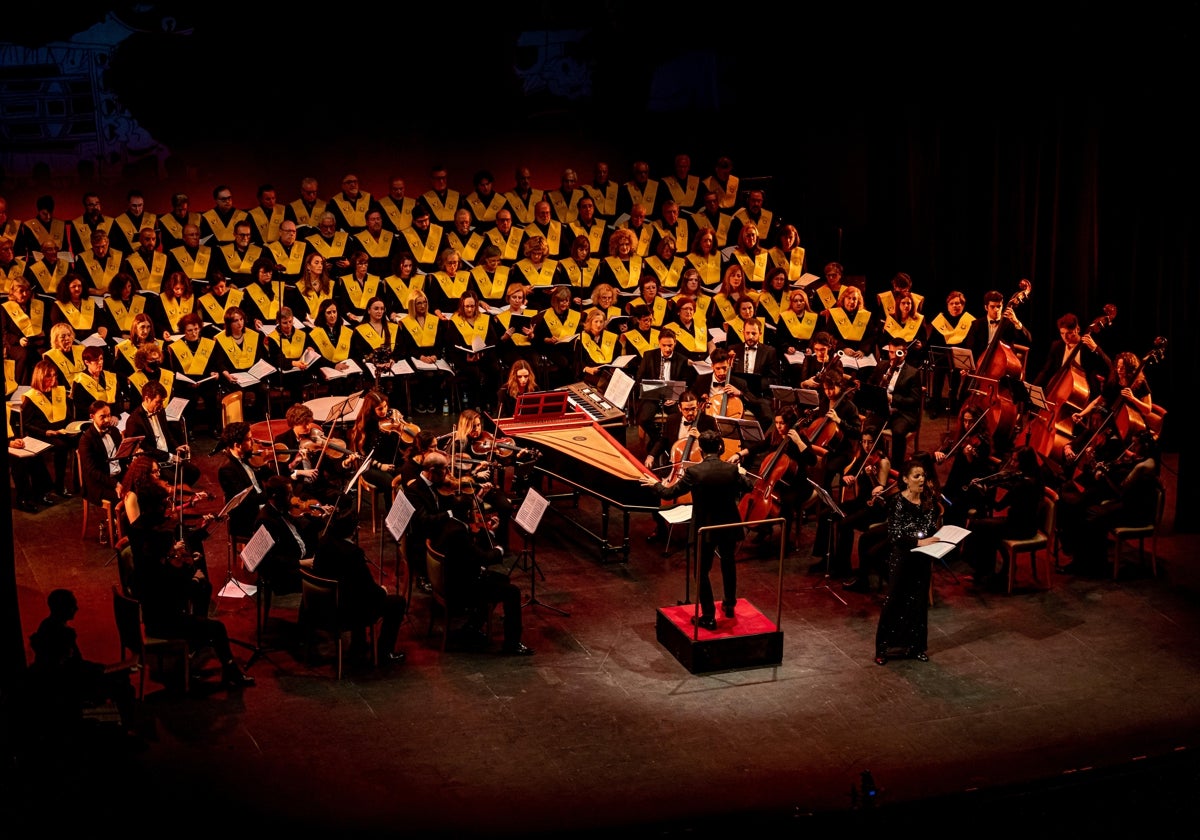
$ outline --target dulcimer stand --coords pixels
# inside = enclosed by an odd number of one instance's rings
[[[837,544],[838,523],[845,519],[846,514],[838,505],[824,488],[810,478],[805,478],[823,505],[824,509],[821,515],[826,521],[828,529],[828,537],[823,558],[824,562],[824,571],[820,581],[809,588],[812,590],[823,589],[845,606],[849,603],[844,599],[829,585],[832,559]]]

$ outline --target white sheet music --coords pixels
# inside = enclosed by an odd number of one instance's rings
[[[614,369],[612,376],[604,393],[604,398],[618,408],[625,409],[635,383],[634,379],[619,369]]]
[[[672,525],[686,523],[691,521],[693,508],[689,503],[658,511],[660,516],[667,523]]]
[[[406,530],[416,509],[403,492],[398,492],[383,522],[392,536],[398,543]]]
[[[437,359],[435,363],[427,363],[416,357],[409,359],[414,370],[430,371],[441,370],[452,374],[452,369],[446,361],[442,359]]]
[[[40,453],[50,448],[50,444],[39,439],[29,436],[23,437],[24,445],[22,448],[15,448],[10,445],[8,449],[10,455],[16,457],[30,457]]]
[[[177,422],[181,419],[183,411],[190,402],[187,398],[179,397],[175,397],[168,402],[164,407],[164,412],[167,420],[173,422]]]
[[[354,359],[347,359],[332,367],[321,367],[319,370],[326,380],[334,379],[362,373],[362,369]],[[344,369],[338,369],[338,366],[345,366]]]
[[[244,547],[240,555],[243,564],[247,571],[254,572],[273,546],[275,542],[264,524],[260,526]]]
[[[548,500],[534,489],[528,489],[525,499],[514,518],[515,523],[527,534],[531,535],[535,534],[542,517],[549,504]]]

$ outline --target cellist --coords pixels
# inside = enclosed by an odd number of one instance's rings
[[[649,446],[645,461],[646,467],[652,470],[669,462],[676,443],[691,436],[698,438],[702,431],[716,430],[716,423],[712,416],[700,411],[699,401],[694,393],[687,391],[682,394],[678,402],[679,412],[671,414],[665,422],[662,434]],[[648,542],[656,542],[665,539],[667,534],[666,522],[659,516],[655,516],[656,530],[646,538]]]

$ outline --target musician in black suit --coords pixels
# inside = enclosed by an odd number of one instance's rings
[[[800,387],[804,388],[819,389],[821,376],[828,370],[836,370],[840,373],[844,373],[840,359],[836,354],[836,341],[830,333],[823,331],[817,331],[810,340],[807,354],[797,378]]]
[[[714,358],[711,372],[697,377],[691,387],[701,400],[708,399],[719,406],[722,395],[743,399],[750,396],[750,387],[745,379],[731,374],[731,362],[728,355],[722,356],[718,350],[718,356]]]
[[[271,474],[266,467],[256,468],[248,462],[256,446],[248,422],[236,421],[227,425],[223,431],[217,448],[225,450],[226,460],[218,469],[218,481],[223,493],[226,504],[239,493],[249,487],[251,491],[241,503],[228,513],[228,531],[231,537],[249,537],[253,535],[259,511],[266,499],[264,483]]]
[[[665,422],[662,434],[648,450],[645,462],[647,468],[652,469],[663,464],[669,459],[674,443],[690,434],[698,435],[705,431],[717,429],[713,416],[700,411],[698,398],[690,391],[685,391],[678,401],[680,411],[671,415]]]
[[[105,501],[116,503],[120,495],[118,491],[124,466],[114,458],[121,445],[121,434],[116,428],[109,403],[96,399],[89,408],[90,422],[81,434],[77,448],[80,458],[82,492],[89,503],[98,505]]]
[[[638,369],[636,379],[640,396],[641,384],[647,380],[685,381],[689,390],[696,378],[696,371],[689,363],[685,354],[676,352],[676,337],[673,329],[667,325],[659,332],[657,348],[645,351]],[[645,436],[647,447],[651,447],[660,435],[655,420],[660,405],[656,399],[639,399],[636,404],[636,423]],[[665,402],[663,407],[670,413],[678,413],[678,405],[674,400]]]
[[[875,391],[879,411],[870,411],[874,418],[870,422],[877,426],[885,423],[892,435],[891,464],[904,463],[909,435],[918,430],[921,415],[922,373],[919,365],[912,363],[912,356],[905,353],[908,342],[902,337],[890,336],[884,346],[888,357],[888,364],[879,364],[869,378],[865,389]]]
[[[984,297],[986,315],[973,323],[963,344],[973,355],[977,367],[988,347],[998,342],[1002,342],[1010,346],[1014,344],[1022,344],[1028,347],[1031,343],[1031,335],[1018,318],[1013,307],[1005,305],[1004,296],[998,291],[993,290],[986,293]]]
[[[264,621],[269,611],[272,595],[300,591],[299,567],[301,559],[314,555],[324,521],[314,517],[292,515],[290,511],[293,494],[293,484],[286,475],[271,475],[263,484],[265,500],[252,526],[253,533],[263,526],[274,542],[256,568],[262,600]]]
[[[733,362],[731,374],[746,381],[749,393],[742,395],[743,402],[753,413],[765,432],[773,417],[773,402],[770,387],[780,383],[780,366],[778,353],[774,347],[762,343],[761,326],[757,320],[745,322],[743,329],[743,342],[729,346],[729,352]]]
[[[701,434],[698,442],[704,459],[683,472],[678,480],[669,487],[647,475],[640,480],[663,498],[670,499],[689,493],[693,496],[691,532],[693,541],[699,529],[706,526],[727,524],[741,521],[738,504],[742,495],[754,488],[754,481],[744,469],[720,458],[724,445],[718,432],[709,430]],[[734,618],[736,602],[736,548],[743,535],[742,528],[726,528],[710,533],[700,546],[699,593],[701,615],[693,620],[700,627],[712,631],[717,629],[715,602],[709,575],[713,562],[714,550],[720,554],[723,585],[723,611],[726,618]]]
[[[1080,325],[1076,314],[1068,313],[1058,318],[1057,325],[1060,338],[1051,343],[1045,364],[1031,382],[1046,389],[1058,373],[1069,364],[1084,375],[1089,389],[1089,400],[1098,396],[1112,368],[1111,360],[1090,334],[1081,335]]]
[[[432,591],[427,579],[425,541],[438,533],[445,519],[449,517],[450,501],[439,490],[445,485],[448,473],[448,457],[440,451],[433,449],[424,454],[419,474],[405,485],[405,496],[415,509],[406,532],[406,557],[410,568],[415,575],[418,587],[427,592]]]
[[[157,380],[149,380],[141,389],[142,403],[132,411],[126,421],[124,432],[124,438],[143,437],[138,450],[150,454],[159,462],[163,480],[172,483],[194,484],[201,476],[201,471],[196,465],[182,457],[190,453],[190,446],[180,439],[171,424],[167,421],[163,407],[166,396],[166,388]]]

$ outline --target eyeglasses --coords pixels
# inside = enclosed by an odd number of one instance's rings
[[[224,195],[222,196],[217,196],[216,201],[232,201],[232,195]]]

